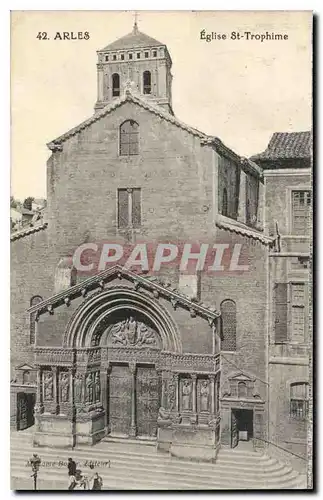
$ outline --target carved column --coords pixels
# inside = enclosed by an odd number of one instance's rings
[[[37,409],[40,413],[43,409],[43,402],[42,383],[42,372],[40,366],[37,371],[37,391],[36,395],[37,401],[36,400],[37,405]]]
[[[130,436],[136,436],[136,363],[134,362],[130,362],[129,364],[129,368],[131,375],[131,421],[129,433]]]
[[[190,420],[192,424],[195,424],[197,421],[197,376],[196,374],[192,374],[191,376],[192,382],[192,412],[193,414]]]
[[[211,400],[211,413],[212,415],[215,414],[215,375],[209,375],[210,384]]]
[[[179,376],[178,374],[174,374],[175,393],[175,409],[176,413],[179,413]]]
[[[72,408],[74,400],[74,376],[73,369],[70,368],[68,371],[69,375],[69,383],[70,387],[69,396],[69,402]]]
[[[59,394],[58,375],[58,369],[55,365],[53,368],[52,366],[53,378],[53,393],[54,405],[54,409],[55,413],[59,413]]]
[[[192,410],[195,415],[197,411],[197,376],[196,374],[192,374],[191,376],[192,380]]]
[[[109,433],[111,429],[110,430],[109,413],[110,413],[109,406],[109,397],[110,377],[111,369],[112,367],[110,363],[107,363],[103,371],[104,374],[105,372],[105,386],[102,385],[101,390],[104,391],[104,395],[102,392],[102,398],[104,399],[105,403],[102,401],[106,414],[106,422],[107,434]]]
[[[220,374],[219,372],[216,376],[215,383],[215,399],[216,413],[218,414],[220,409],[220,405],[219,401],[220,395]]]

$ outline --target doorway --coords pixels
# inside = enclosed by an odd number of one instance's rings
[[[161,384],[158,375],[154,366],[144,365],[138,365],[132,380],[132,375],[127,364],[113,365],[109,379],[108,413],[109,417],[110,436],[117,437],[129,437],[132,419],[135,422],[136,436],[144,438],[156,438],[157,432],[157,420],[160,403],[161,393]]]
[[[234,448],[242,441],[250,441],[253,437],[253,410],[241,409],[232,409],[231,414],[231,447]]]
[[[36,400],[35,394],[31,393],[29,394],[21,392],[17,394],[17,430],[23,430],[34,425],[34,414],[35,398]]]

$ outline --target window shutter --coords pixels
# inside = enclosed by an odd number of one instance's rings
[[[275,343],[282,343],[288,340],[287,330],[288,331],[287,325],[288,315],[288,283],[277,283],[275,289]]]
[[[141,222],[141,193],[139,188],[134,188],[132,191],[132,224],[135,228],[140,226]]]
[[[126,189],[120,189],[118,192],[118,227],[120,228],[128,227],[129,202],[129,197],[128,193]]]

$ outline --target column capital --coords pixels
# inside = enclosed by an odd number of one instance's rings
[[[136,362],[131,361],[130,363],[129,361],[129,369],[132,375],[134,375],[136,371]]]
[[[212,382],[216,381],[215,380],[216,375],[215,374],[212,374],[208,375],[209,380]]]
[[[194,384],[195,381],[196,383],[197,378],[197,374],[191,374],[191,378]]]

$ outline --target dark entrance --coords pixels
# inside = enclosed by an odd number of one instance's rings
[[[33,425],[34,425],[34,417],[35,395],[34,393],[28,394],[23,392],[17,393],[17,430],[23,430]]]
[[[231,447],[233,448],[237,446],[240,441],[250,441],[253,437],[253,410],[241,409],[232,409],[231,416]]]

